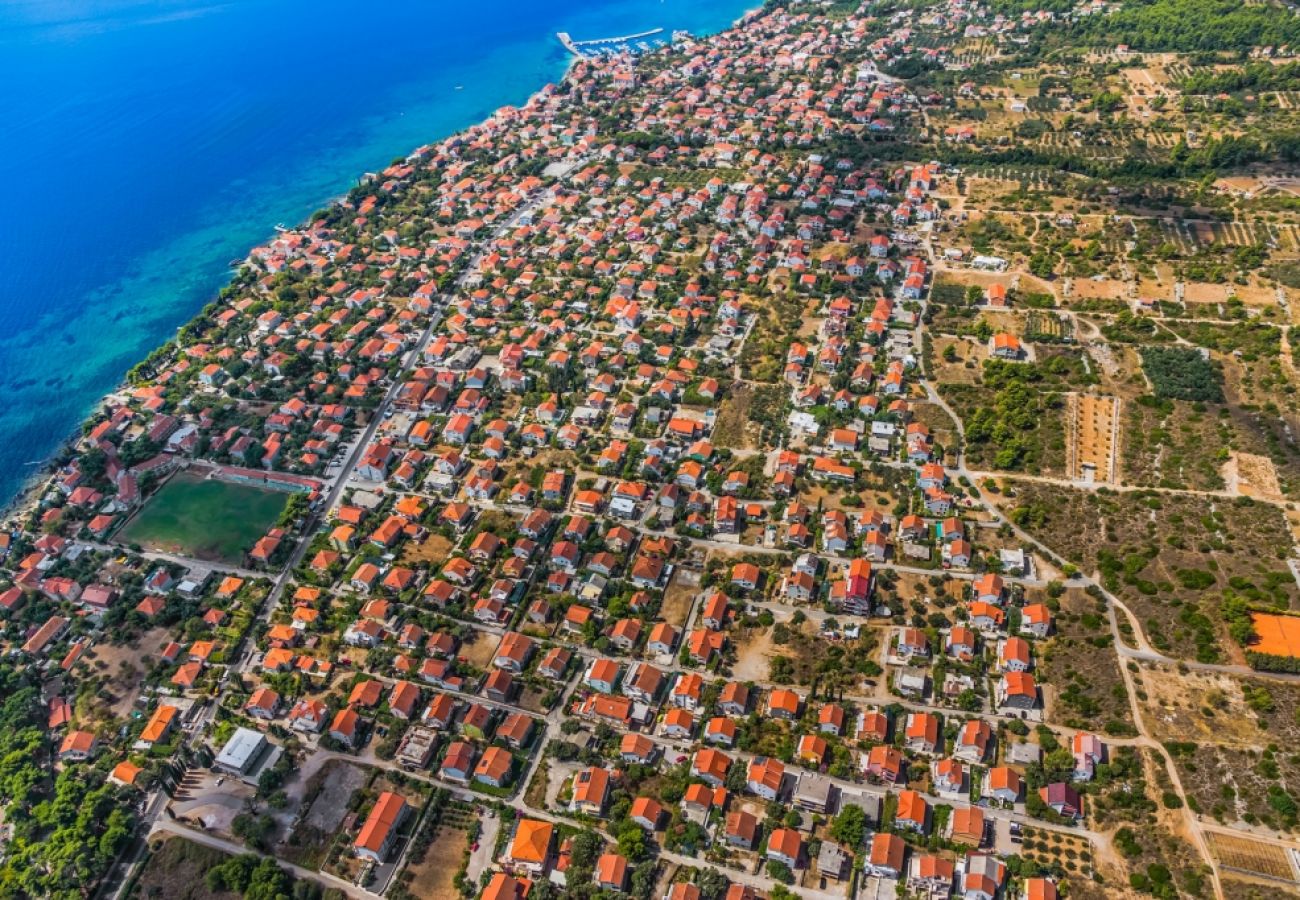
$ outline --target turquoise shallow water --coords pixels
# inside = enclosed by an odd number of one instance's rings
[[[295,223],[351,186],[357,177],[416,147],[467,126],[562,76],[568,58],[553,35],[563,29],[579,40],[663,28],[705,33],[723,29],[758,0],[482,0],[478,2],[314,0],[6,0],[0,9],[0,234],[0,502],[10,497],[133,363],[169,337],[227,281],[228,263],[268,236],[277,223]]]

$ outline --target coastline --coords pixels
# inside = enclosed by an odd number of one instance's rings
[[[33,468],[33,473],[22,479],[19,487],[0,503],[0,521],[6,529],[12,526],[16,519],[28,513],[37,505],[53,474],[55,461],[69,452],[75,452],[83,436],[83,427],[108,398],[129,386],[124,372],[116,383],[89,403],[74,425]],[[426,141],[401,153],[404,159],[423,147],[453,138],[495,118],[508,109],[517,108],[518,104],[503,104],[479,120],[445,134],[432,136]],[[522,102],[527,105],[553,87],[561,86],[569,80],[576,65],[584,60],[566,52],[568,59],[555,82],[548,81],[532,90]],[[696,40],[706,39],[742,25],[746,19],[763,10],[764,3],[746,9],[727,26],[702,34],[690,34]],[[347,197],[347,192],[335,195],[316,205],[293,225],[295,229],[310,221],[319,212],[338,205]],[[196,311],[183,321],[179,327],[192,323],[198,314],[232,280],[228,278],[218,288],[203,298]],[[249,245],[240,261],[241,266],[253,249],[276,233],[277,225],[269,225],[259,238]],[[671,43],[665,47],[648,51],[647,56],[672,50]],[[364,171],[353,177],[353,186],[372,173]],[[166,345],[167,340],[161,340],[149,352]],[[557,40],[552,34],[549,40]],[[238,271],[233,265],[230,271]]]

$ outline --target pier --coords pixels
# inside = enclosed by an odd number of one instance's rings
[[[568,32],[557,32],[557,37],[563,46],[570,52],[579,57],[584,57],[588,55],[583,48],[599,49],[603,46],[623,46],[632,41],[656,36],[663,33],[664,29],[660,27],[633,34],[615,37],[577,41],[573,39]]]

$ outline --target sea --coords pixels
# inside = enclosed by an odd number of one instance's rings
[[[231,264],[270,236],[277,224],[293,225],[410,149],[449,135],[561,78],[570,60],[555,34],[564,30],[580,41],[664,28],[702,35],[724,29],[760,0],[114,0],[2,0],[0,15],[0,506],[23,487],[135,363],[166,341],[229,281]]]

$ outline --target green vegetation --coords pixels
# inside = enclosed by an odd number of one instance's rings
[[[1154,386],[1156,398],[1210,402],[1223,402],[1223,395],[1220,373],[1213,363],[1196,350],[1183,347],[1144,347],[1141,351],[1143,370]]]
[[[244,553],[276,523],[289,498],[284,492],[269,490],[213,479],[200,479],[182,473],[165,484],[117,536],[120,541],[178,553],[195,558],[237,564],[242,562]]]

